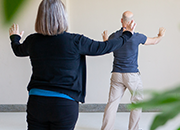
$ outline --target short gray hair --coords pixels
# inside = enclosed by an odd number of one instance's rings
[[[35,27],[36,32],[45,35],[55,35],[63,33],[63,32],[68,30],[68,24],[67,15],[64,4],[63,4],[61,0],[44,0],[40,3],[36,20]]]

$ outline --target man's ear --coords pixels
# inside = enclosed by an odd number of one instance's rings
[[[121,17],[121,22],[123,25],[123,19]]]

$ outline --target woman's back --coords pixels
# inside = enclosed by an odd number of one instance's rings
[[[65,91],[61,89],[71,90],[76,91],[78,94],[81,90],[82,85],[80,85],[82,81],[80,81],[79,73],[81,73],[82,69],[83,68],[80,68],[81,57],[82,57],[79,51],[78,47],[78,40],[80,36],[76,34],[72,34],[64,32],[65,33],[54,36],[47,36],[39,34],[33,34],[27,37],[23,44],[25,44],[27,48],[25,49],[27,50],[30,57],[31,62],[32,66],[32,75],[31,80],[28,86],[28,90],[29,90],[35,87],[36,88],[46,89],[56,91],[63,92]],[[71,96],[77,100],[78,99],[73,96],[71,94]],[[77,45],[76,43],[77,40]]]

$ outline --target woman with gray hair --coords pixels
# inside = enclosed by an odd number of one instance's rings
[[[85,59],[86,55],[94,56],[106,54],[111,52],[120,47],[131,37],[135,27],[135,25],[133,21],[128,25],[122,36],[116,39],[111,40],[104,42],[95,41],[86,37],[82,35],[69,33],[67,32],[68,28],[67,18],[64,5],[60,0],[42,0],[39,8],[35,25],[35,29],[37,33],[29,35],[21,45],[19,42],[24,32],[19,33],[19,26],[15,24],[9,30],[12,48],[16,56],[24,57],[29,56],[31,61],[32,69],[32,74],[31,79],[28,85],[29,97],[27,105],[27,114],[28,130],[73,130],[75,126],[78,116],[78,112],[79,102],[84,103],[85,99],[86,91],[86,63]]]

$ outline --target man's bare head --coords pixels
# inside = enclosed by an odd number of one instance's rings
[[[129,11],[125,11],[122,16],[121,22],[123,26],[124,26],[132,20],[133,20],[133,13]]]

